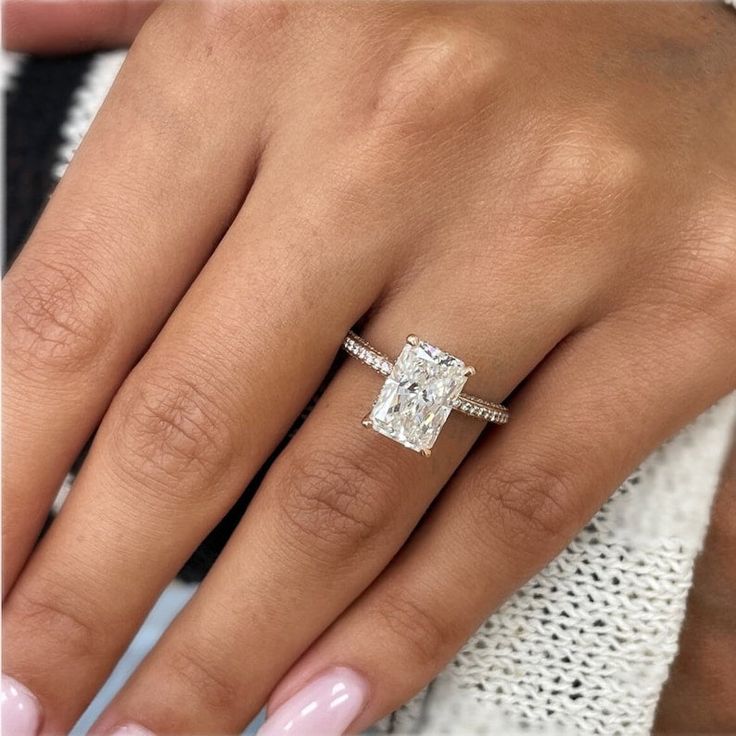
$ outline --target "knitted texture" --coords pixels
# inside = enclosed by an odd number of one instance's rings
[[[727,448],[736,409],[736,394],[723,400],[654,454],[622,486],[569,547],[486,621],[434,684],[378,726],[381,731],[395,733],[460,734],[512,734],[638,736],[650,730],[659,693],[676,650],[694,559],[703,540],[711,503]],[[98,54],[68,116],[56,172],[61,175],[94,117],[123,60],[122,52]]]
[[[110,52],[97,54],[91,64],[83,83],[76,92],[66,120],[61,131],[63,141],[59,151],[58,160],[53,173],[58,179],[62,176],[103,102],[126,56],[124,49]]]
[[[661,689],[676,651],[695,557],[704,537],[711,503],[730,440],[736,412],[736,397],[733,393],[653,454],[621,487],[568,548],[485,622],[444,673],[442,687],[425,692],[380,725],[385,732],[498,734],[527,733],[630,736],[649,733]]]
[[[7,52],[3,52],[0,56],[0,84],[3,91],[10,89],[13,85],[16,77],[21,67],[25,57],[21,54]]]

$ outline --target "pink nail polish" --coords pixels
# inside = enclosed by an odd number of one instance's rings
[[[9,676],[3,674],[0,701],[0,721],[2,725],[2,732],[8,736],[36,736],[40,728],[41,718],[40,704],[34,695],[25,687]]]
[[[111,736],[154,736],[153,732],[137,724],[131,723],[117,727],[112,733]]]
[[[256,736],[342,736],[361,710],[367,698],[368,686],[364,679],[351,669],[343,667],[338,667],[327,671],[310,682],[277,709],[268,719],[258,731]]]

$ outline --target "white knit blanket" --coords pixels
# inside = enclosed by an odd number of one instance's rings
[[[563,553],[489,618],[436,683],[380,725],[380,730],[395,733],[511,735],[515,733],[636,736],[649,733],[658,697],[677,649],[677,642],[695,557],[704,538],[709,511],[736,414],[735,393],[718,404],[654,454],[628,480]],[[63,133],[65,141],[59,153],[57,172],[61,176],[106,94],[125,56],[121,51],[98,55],[71,109]]]

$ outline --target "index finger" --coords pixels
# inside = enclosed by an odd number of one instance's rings
[[[4,281],[3,303],[4,505],[3,513],[4,593],[9,589],[24,563],[63,477],[102,415],[118,385],[152,339],[228,225],[245,194],[254,168],[260,120],[237,104],[201,104],[202,87],[216,100],[248,99],[251,106],[258,97],[258,84],[240,75],[223,75],[215,65],[200,66],[198,53],[208,41],[202,3],[163,8],[143,31],[93,126],[30,239]],[[221,140],[237,139],[236,147],[223,147]]]

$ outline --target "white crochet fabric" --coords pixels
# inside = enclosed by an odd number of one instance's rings
[[[441,688],[424,693],[381,725],[385,731],[460,734],[512,734],[517,733],[631,736],[649,733],[658,697],[675,653],[694,561],[705,534],[710,506],[736,418],[736,394],[730,395],[647,459],[568,547],[483,625],[443,675]]]
[[[380,730],[393,733],[460,734],[554,734],[634,736],[649,733],[659,693],[676,650],[694,559],[703,539],[710,506],[736,414],[736,393],[719,403],[646,461],[558,558],[523,588],[484,624],[440,678],[428,689],[380,725]],[[98,109],[123,60],[123,52],[99,54],[76,98],[63,131],[65,141],[60,151],[57,173],[62,174]]]
[[[0,56],[0,85],[3,91],[7,91],[12,89],[16,78],[25,60],[25,56],[21,54],[8,52],[3,52]]]

